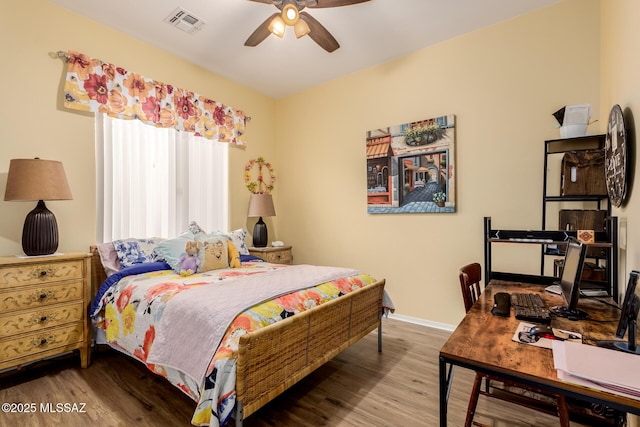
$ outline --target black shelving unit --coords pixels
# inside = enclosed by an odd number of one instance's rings
[[[548,209],[549,204],[566,202],[571,203],[582,203],[586,202],[595,203],[595,210],[605,211],[605,217],[604,232],[597,233],[596,241],[608,245],[602,249],[602,256],[589,257],[601,268],[605,268],[607,280],[607,290],[611,296],[617,297],[618,290],[617,271],[617,260],[618,254],[617,233],[618,227],[617,218],[611,218],[611,207],[607,194],[561,195],[550,195],[550,186],[548,174],[550,157],[554,155],[561,155],[571,152],[598,150],[604,150],[606,135],[600,134],[573,138],[554,139],[545,141],[544,166],[542,201],[542,217],[541,230],[558,230],[558,224],[552,227],[547,223]],[[547,257],[559,255],[557,251],[550,251],[547,245],[542,245],[541,252],[540,274],[544,276]],[[557,188],[560,189],[562,183],[556,182]],[[570,234],[575,236],[575,230]]]
[[[607,216],[611,216],[611,208],[608,202],[608,194],[568,195],[558,195],[560,196],[549,195],[548,175],[549,159],[550,155],[581,151],[594,150],[603,150],[606,138],[605,134],[550,140],[545,141],[543,189],[542,212],[542,230],[548,229],[546,222],[547,218],[547,204],[555,202],[596,202],[596,209],[607,211]],[[607,206],[603,210],[603,204]],[[561,184],[557,183],[559,189]]]
[[[611,216],[611,208],[609,203],[607,194],[569,195],[558,195],[560,196],[549,195],[548,175],[549,159],[550,155],[581,151],[594,150],[603,150],[606,139],[606,135],[600,134],[580,137],[549,140],[545,141],[543,187],[542,198],[542,230],[548,229],[546,222],[547,218],[547,204],[555,202],[596,202],[596,209],[607,211],[607,216]],[[559,189],[561,184],[557,183]],[[603,209],[603,204],[607,206]]]
[[[602,134],[571,138],[555,139],[545,141],[541,230],[493,229],[490,217],[484,217],[485,267],[485,284],[493,279],[519,281],[527,281],[533,283],[547,284],[557,281],[557,277],[545,275],[545,262],[547,258],[559,257],[568,238],[577,236],[577,230],[559,230],[558,222],[552,227],[547,223],[548,205],[562,202],[583,203],[580,208],[584,210],[584,202],[595,204],[595,208],[590,210],[604,211],[604,219],[603,231],[595,231],[595,242],[590,244],[588,248],[599,248],[588,251],[599,255],[588,257],[596,262],[597,266],[605,269],[606,281],[602,284],[609,294],[617,300],[618,296],[618,217],[611,217],[611,207],[607,194],[561,195],[561,182],[556,183],[559,195],[551,194],[548,172],[551,156],[574,152],[604,149],[606,135]],[[540,275],[526,275],[495,271],[492,268],[492,245],[497,243],[540,244]],[[563,175],[558,171],[558,177]]]

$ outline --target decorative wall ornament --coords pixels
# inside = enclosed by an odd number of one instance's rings
[[[455,115],[447,115],[380,129],[368,131],[366,139],[367,173],[367,209],[369,214],[398,213],[448,213],[455,212]]]
[[[273,189],[276,178],[275,172],[271,164],[265,161],[263,157],[259,157],[256,159],[250,160],[245,166],[245,171],[244,176],[246,188],[253,194],[270,194]],[[264,172],[265,168],[269,175],[269,184],[265,183],[264,178]],[[253,170],[257,165],[257,179],[253,180]]]

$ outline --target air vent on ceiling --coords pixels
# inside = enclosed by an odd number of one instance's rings
[[[188,33],[193,33],[199,30],[204,26],[205,22],[195,16],[189,12],[179,7],[178,7],[168,16],[163,21],[178,28],[179,29]]]

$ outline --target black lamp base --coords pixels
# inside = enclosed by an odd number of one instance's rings
[[[261,216],[258,221],[255,225],[253,231],[253,246],[258,248],[267,247],[268,238],[267,227]]]
[[[36,256],[47,255],[55,253],[58,247],[58,230],[56,218],[52,212],[48,210],[43,200],[40,200],[35,208],[26,216],[23,229],[22,242],[23,249],[26,255],[31,256]]]

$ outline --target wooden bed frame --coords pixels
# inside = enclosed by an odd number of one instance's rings
[[[335,356],[377,328],[378,332],[378,351],[382,350],[381,331],[382,303],[385,279],[377,282],[299,314],[245,335],[240,338],[237,362],[235,421],[237,427],[241,427],[243,420]],[[106,275],[96,246],[90,246],[93,295],[105,279]]]

